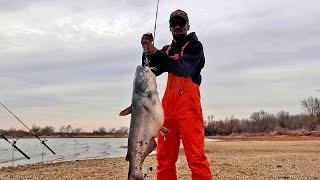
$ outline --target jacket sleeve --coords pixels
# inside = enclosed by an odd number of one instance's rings
[[[145,66],[146,62],[145,62],[147,57],[149,61],[149,65],[150,67],[154,67],[157,68],[152,70],[156,76],[158,76],[162,74],[163,72],[167,72],[167,67],[166,58],[164,58],[161,56],[156,55],[161,51],[165,54],[167,54],[163,51],[165,48],[165,46],[162,50],[158,50],[155,55],[149,56],[144,53],[142,55],[142,66]]]

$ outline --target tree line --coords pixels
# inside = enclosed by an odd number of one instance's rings
[[[53,127],[49,126],[42,127],[34,125],[31,127],[31,131],[37,135],[40,136],[44,137],[48,136],[59,137],[82,137],[99,136],[103,136],[120,137],[127,136],[129,129],[126,127],[122,127],[118,129],[114,128],[112,128],[108,130],[104,127],[101,127],[97,129],[90,132],[86,132],[81,129],[82,128],[74,128],[70,125],[64,125],[60,127],[57,131]],[[6,135],[6,136],[19,138],[20,137],[31,137],[32,133],[24,130],[12,128],[8,130],[4,130],[0,129],[1,133]]]
[[[258,112],[253,112],[249,118],[250,119],[240,119],[233,117],[227,118],[224,120],[215,120],[213,115],[208,116],[205,122],[205,135],[209,136],[220,135],[245,134],[252,134],[256,135],[263,134],[286,135],[315,135],[320,136],[320,101],[318,98],[310,97],[305,99],[301,100],[301,104],[303,109],[304,109],[304,113],[294,115],[290,115],[289,112],[281,111],[275,114],[269,113],[262,110]]]
[[[301,100],[301,103],[304,113],[292,115],[285,111],[281,111],[275,114],[270,113],[262,110],[258,112],[253,112],[249,118],[250,119],[239,119],[232,116],[223,120],[216,120],[213,115],[208,116],[205,122],[205,136],[241,134],[256,135],[270,134],[279,135],[320,135],[320,99],[311,97]],[[103,126],[90,132],[85,132],[80,128],[74,128],[70,125],[63,125],[56,131],[53,127],[49,126],[41,127],[33,125],[31,131],[40,136],[72,137],[80,136],[81,137],[97,136],[124,137],[128,135],[129,129],[128,127],[122,127],[118,129],[114,128],[107,130]],[[31,133],[26,131],[13,129],[5,130],[0,130],[0,132],[8,136],[15,137],[32,137]]]

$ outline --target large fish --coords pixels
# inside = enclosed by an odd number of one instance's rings
[[[159,132],[160,131],[165,135],[168,131],[163,125],[164,118],[162,105],[161,105],[157,90],[156,77],[149,67],[138,66],[136,70],[133,88],[132,101],[132,105],[119,113],[120,116],[124,116],[131,113],[131,118],[128,142],[128,149],[126,157],[126,160],[129,161],[129,166],[128,179],[131,180],[140,179],[144,179],[144,175],[142,171],[142,165],[146,156],[152,152],[157,146],[155,139]]]

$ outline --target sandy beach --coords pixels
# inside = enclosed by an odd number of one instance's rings
[[[211,164],[214,179],[314,179],[320,179],[320,137],[296,137],[274,136],[268,137],[255,137],[251,138],[245,137],[220,137],[224,141],[218,142],[206,142],[206,154]],[[128,164],[123,158],[114,158],[112,159],[88,160],[73,162],[64,162],[58,163],[21,166],[14,168],[4,168],[0,169],[0,180],[13,179],[85,179],[103,179],[114,180],[126,179],[127,174]],[[190,173],[183,150],[181,148],[179,158],[177,164],[178,175],[179,179],[191,179]],[[147,173],[147,179],[155,179],[156,165],[155,155],[150,155],[146,160],[143,167],[145,173]]]

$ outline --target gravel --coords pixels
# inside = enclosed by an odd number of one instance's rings
[[[211,168],[213,173],[213,179],[239,180],[244,179],[249,180],[266,179],[270,180],[275,179],[286,179],[313,180],[320,179],[320,141],[228,141],[224,142],[207,142],[206,149],[206,154],[211,164]],[[74,162],[66,162],[49,164],[21,166],[14,168],[4,168],[0,169],[0,180],[15,179],[37,179],[46,180],[69,179],[99,179],[118,180],[127,178],[128,164],[123,158],[116,158],[112,159],[87,160]],[[178,178],[185,180],[191,179],[191,174],[188,168],[185,156],[182,148],[180,154],[177,164]],[[144,171],[147,175],[147,179],[155,179],[156,169],[156,164],[155,155],[147,157],[143,167]]]

